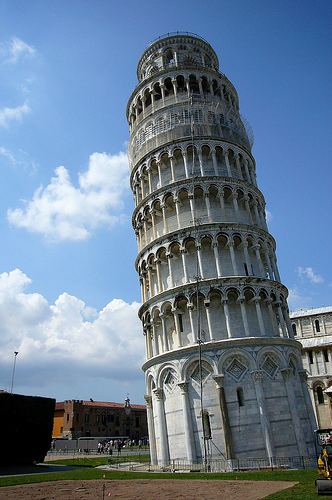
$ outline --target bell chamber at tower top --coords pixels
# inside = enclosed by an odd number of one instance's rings
[[[142,158],[153,150],[177,141],[189,139],[194,133],[195,137],[219,139],[240,145],[250,152],[252,144],[251,137],[240,115],[238,96],[235,88],[225,75],[219,72],[218,57],[210,45],[203,39],[195,35],[178,33],[171,36],[162,37],[151,44],[145,51],[139,61],[137,71],[139,83],[129,100],[127,107],[127,114],[131,135],[129,145],[130,166],[132,170]]]

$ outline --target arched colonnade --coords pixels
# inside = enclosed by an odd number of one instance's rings
[[[149,114],[154,112],[168,104],[171,99],[174,103],[189,99],[193,96],[198,97],[212,99],[214,98],[224,104],[225,109],[231,109],[238,112],[238,100],[236,95],[230,88],[223,76],[219,79],[203,75],[196,74],[192,72],[180,72],[179,74],[175,74],[171,77],[167,75],[160,78],[157,82],[153,81],[144,86],[137,92],[135,92],[135,97],[131,103],[128,110],[128,119],[130,130]]]
[[[216,176],[227,177],[244,181],[257,187],[256,178],[255,167],[251,158],[244,152],[225,145],[221,146],[216,143],[209,143],[195,146],[194,148],[190,145],[181,147],[177,146],[171,149],[161,151],[159,154],[140,164],[132,178],[132,188],[134,195],[136,206],[140,204],[145,198],[159,189],[181,180],[196,177]]]
[[[230,285],[226,287],[212,287],[205,292],[201,291],[197,294],[194,289],[180,294],[171,300],[164,300],[148,308],[141,316],[146,342],[146,350],[148,359],[154,356],[183,347],[194,345],[198,340],[197,323],[197,315],[199,311],[201,331],[205,341],[209,342],[235,338],[256,337],[274,337],[293,338],[285,297],[279,288],[268,286],[269,285],[258,287]]]
[[[172,288],[195,282],[197,273],[201,279],[223,278],[230,276],[250,276],[278,281],[280,280],[274,249],[274,243],[272,239],[265,239],[252,233],[246,233],[238,231],[233,232],[201,233],[196,239],[190,235],[174,241],[141,255],[137,263],[137,268],[142,289],[142,299],[143,303],[161,293]]]
[[[249,225],[268,232],[266,220],[264,199],[253,190],[225,184],[221,186],[212,182],[203,185],[195,184],[193,188],[187,185],[177,186],[165,193],[159,193],[153,198],[149,199],[147,203],[138,208],[133,217],[133,225],[138,242],[139,251],[158,238],[175,231],[193,227],[195,220],[199,220],[200,225],[215,223],[233,223]]]

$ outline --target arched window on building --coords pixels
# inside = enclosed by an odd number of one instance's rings
[[[315,329],[318,334],[320,331],[320,326],[319,321],[317,318],[315,321]]]
[[[242,388],[240,387],[241,388],[237,388],[237,398],[239,407],[245,406],[244,405],[244,393]]]
[[[296,325],[294,322],[292,325],[292,328],[294,336],[298,335],[297,334],[297,330]]]
[[[319,385],[316,389],[317,398],[318,404],[324,404],[324,397],[323,388],[320,386]]]

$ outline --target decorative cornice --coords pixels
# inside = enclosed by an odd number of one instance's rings
[[[256,347],[254,346],[264,347],[285,346],[292,347],[301,351],[301,345],[298,341],[291,339],[271,337],[261,338],[263,337],[248,337],[234,339],[236,338],[207,342],[201,345],[203,353],[205,353],[214,350],[219,350],[246,347],[244,346],[249,346]],[[189,355],[197,353],[198,347],[197,343],[189,346],[178,348],[178,349],[161,354],[150,359],[145,362],[142,367],[143,371],[145,371],[149,368],[155,365],[159,365],[168,361],[178,360],[182,357],[186,357]]]

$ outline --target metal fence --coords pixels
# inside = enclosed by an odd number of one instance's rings
[[[305,457],[299,456],[293,457],[274,457],[270,460],[267,458],[257,458],[221,459],[210,458],[204,463],[193,463],[186,460],[171,460],[167,463],[162,465],[153,465],[148,463],[142,464],[129,463],[127,464],[123,461],[113,465],[118,468],[126,468],[129,470],[141,470],[145,465],[145,469],[150,471],[179,472],[209,472],[207,473],[263,470],[280,470],[303,469],[316,468],[316,456]]]

